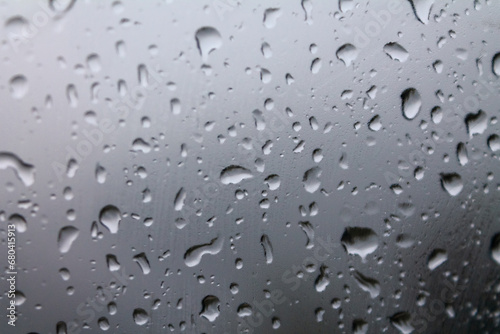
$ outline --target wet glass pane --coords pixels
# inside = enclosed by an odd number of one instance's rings
[[[1,333],[293,333],[499,333],[500,324],[500,25],[500,2],[493,0],[427,0],[159,1],[20,1],[1,2],[0,58],[0,167]]]

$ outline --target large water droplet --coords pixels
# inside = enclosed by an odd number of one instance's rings
[[[250,170],[247,169],[243,167],[235,165],[232,165],[225,168],[221,171],[220,178],[221,182],[226,185],[229,184],[237,184],[246,179],[254,178],[253,177],[253,175]]]
[[[202,309],[200,313],[200,317],[201,316],[212,322],[220,315],[220,302],[218,297],[211,295],[207,295],[202,301]]]
[[[341,238],[341,242],[346,250],[348,254],[359,255],[364,262],[367,255],[373,253],[378,247],[378,237],[376,233],[370,228],[357,227],[347,227],[344,232]]]
[[[149,320],[149,316],[147,312],[144,309],[140,308],[135,308],[133,312],[133,317],[134,321],[136,324],[141,326],[147,324]]]
[[[500,265],[500,233],[496,233],[492,238],[490,248],[491,256],[494,261],[498,264]]]
[[[430,13],[435,0],[409,0],[412,6],[414,13],[418,20],[424,24],[427,24],[429,21]]]
[[[352,62],[356,59],[358,55],[358,51],[356,47],[354,45],[350,44],[344,44],[336,51],[336,55],[338,59],[342,61],[347,67],[351,65]]]
[[[60,252],[63,253],[67,253],[70,249],[73,243],[77,238],[79,234],[79,230],[76,227],[72,226],[66,226],[62,228],[61,228],[58,235],[58,247]]]
[[[321,176],[322,172],[321,168],[317,167],[313,167],[305,172],[303,178],[303,184],[306,191],[310,193],[313,193],[318,190],[321,184],[321,182],[319,178]]]
[[[371,298],[376,298],[380,293],[380,283],[376,280],[372,278],[366,276],[357,271],[356,270],[353,274],[353,275],[358,285],[362,290],[367,292],[369,293]]]
[[[444,190],[446,190],[449,195],[454,196],[458,195],[461,191],[463,188],[463,183],[462,179],[460,175],[456,173],[442,173],[441,176],[441,183]]]
[[[22,216],[18,214],[14,214],[9,217],[9,224],[11,224],[15,225],[16,232],[23,233],[25,232],[27,228],[27,224],[25,218]]]
[[[201,261],[203,255],[208,254],[215,255],[219,253],[222,249],[223,244],[225,239],[218,237],[211,240],[211,242],[206,244],[198,245],[192,247],[187,250],[184,256],[185,263],[188,267],[192,267],[198,265]]]
[[[119,224],[122,218],[120,210],[116,207],[112,205],[107,205],[100,211],[99,218],[100,223],[104,226],[113,234],[117,233],[119,228]]]
[[[409,55],[408,51],[398,43],[396,42],[391,42],[386,44],[383,48],[384,52],[392,59],[397,61],[404,62],[408,59]]]
[[[277,20],[281,15],[281,10],[278,8],[269,8],[265,10],[263,22],[266,28],[270,29],[275,27]]]
[[[411,324],[411,315],[407,312],[399,312],[395,314],[390,318],[390,320],[392,325],[400,331],[400,333],[405,334],[409,334],[413,332],[414,328]]]
[[[467,132],[468,132],[471,139],[474,135],[478,134],[482,134],[487,128],[488,123],[488,119],[487,115],[484,111],[480,110],[476,113],[471,113],[467,114],[465,118],[465,122],[467,127]]]
[[[16,75],[10,79],[9,86],[10,88],[11,96],[16,99],[20,99],[24,97],[28,91],[28,82],[25,76],[23,75]]]
[[[33,184],[35,180],[35,170],[33,166],[22,161],[20,158],[13,154],[8,152],[0,152],[0,170],[9,168],[13,169],[18,179],[22,181],[25,186],[29,186]]]
[[[414,88],[408,88],[401,94],[402,106],[402,110],[403,116],[409,120],[411,120],[415,118],[419,112],[421,108],[422,102],[421,97],[418,91]]]
[[[196,31],[195,36],[197,46],[203,61],[206,62],[208,59],[208,55],[212,52],[216,50],[221,47],[222,43],[222,38],[218,30],[212,27],[202,27]]]

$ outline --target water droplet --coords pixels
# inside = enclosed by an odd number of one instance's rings
[[[443,249],[434,249],[430,255],[429,255],[427,264],[429,269],[433,270],[445,262],[448,258],[447,252]]]
[[[192,247],[187,250],[184,256],[185,263],[188,267],[192,267],[198,265],[201,261],[203,255],[208,254],[215,255],[219,253],[222,249],[223,244],[225,239],[218,237],[211,240],[211,242],[206,244],[198,245]]]
[[[490,136],[489,135],[487,142],[489,148],[494,152],[499,151],[500,149],[500,138],[498,135],[494,134]]]
[[[463,166],[467,164],[469,160],[468,161],[468,156],[467,149],[464,143],[462,142],[460,142],[457,146],[457,158],[461,166]]]
[[[399,312],[395,314],[390,318],[390,320],[392,325],[396,328],[403,334],[409,334],[413,332],[414,328],[411,324],[411,315],[407,312]]]
[[[317,292],[323,292],[330,283],[329,274],[329,269],[324,265],[323,264],[320,268],[320,273],[315,282],[315,288]]]
[[[60,252],[63,253],[67,253],[70,249],[73,243],[77,238],[79,234],[79,230],[76,227],[72,226],[66,226],[62,228],[61,228],[58,235],[58,247]]]
[[[369,331],[368,330],[369,327],[367,322],[361,319],[355,319],[354,318],[352,327],[353,331],[353,334],[365,334]]]
[[[375,131],[375,132],[380,130],[382,127],[381,120],[380,122],[380,117],[379,115],[375,115],[368,123],[368,126],[370,130]]]
[[[271,191],[277,190],[280,186],[281,182],[279,176],[275,174],[272,174],[268,176],[264,181],[268,187]]]
[[[303,178],[303,184],[306,191],[310,193],[313,193],[318,190],[321,184],[321,182],[319,179],[320,175],[321,177],[322,172],[321,168],[317,167],[313,167],[305,172]]]
[[[14,214],[9,217],[9,224],[11,224],[15,225],[16,232],[23,233],[26,231],[27,227],[27,225],[26,221],[24,217],[18,214]]]
[[[480,110],[476,113],[471,113],[467,114],[465,118],[465,122],[467,127],[467,131],[469,134],[470,138],[477,134],[482,134],[487,129],[488,121],[487,115],[484,111]]]
[[[321,60],[320,58],[316,58],[312,61],[310,69],[313,74],[317,74],[321,68],[322,64]]]
[[[415,118],[420,111],[422,103],[421,97],[418,91],[414,88],[408,88],[401,94],[402,104],[402,113],[406,119],[411,120]]]
[[[183,187],[182,186],[176,195],[174,202],[174,209],[177,211],[181,211],[184,205],[185,200],[187,195],[187,193]]]
[[[271,29],[275,27],[277,20],[281,15],[281,10],[278,8],[269,8],[265,10],[263,22],[266,28]]]
[[[448,194],[452,196],[456,196],[460,193],[463,188],[463,183],[462,179],[460,175],[456,173],[442,173],[441,176],[441,183],[443,188]]]
[[[14,99],[20,99],[24,97],[28,91],[29,88],[27,78],[23,75],[17,75],[13,77],[12,77],[9,82],[11,95]]]
[[[151,270],[149,261],[146,256],[144,252],[134,256],[133,259],[139,266],[144,275],[145,275],[149,274]]]
[[[10,168],[14,170],[15,174],[20,181],[26,186],[30,186],[34,183],[35,179],[35,167],[22,161],[20,158],[13,154],[8,152],[0,152],[0,170]]]
[[[400,62],[404,62],[408,59],[409,55],[408,51],[398,43],[396,42],[391,42],[384,45],[383,49],[384,51],[391,59],[396,60]]]
[[[354,279],[355,278],[356,282],[361,289],[369,293],[371,298],[375,298],[379,296],[380,292],[380,283],[376,280],[372,278],[366,276],[357,271],[356,270],[353,274]]]
[[[412,8],[416,17],[421,23],[426,24],[429,22],[430,13],[435,0],[409,0],[412,6]]]
[[[247,317],[252,315],[253,313],[252,307],[247,303],[243,303],[238,306],[237,311],[238,316],[244,318],[242,317]]]
[[[264,254],[266,259],[266,263],[270,265],[273,261],[273,250],[272,245],[269,239],[269,237],[265,234],[263,234],[260,241],[262,246],[264,250]]]
[[[106,255],[106,261],[109,271],[118,271],[120,268],[121,267],[115,255],[111,254],[107,254],[109,255]]]
[[[120,210],[116,207],[112,205],[107,205],[100,211],[99,218],[100,223],[104,226],[113,234],[117,233],[119,228],[119,224],[121,220],[122,216]]]
[[[357,227],[347,227],[344,232],[341,238],[341,242],[346,250],[348,254],[357,255],[361,257],[364,262],[367,255],[373,253],[378,247],[378,237],[376,233],[370,228]]]
[[[220,303],[219,299],[215,296],[211,295],[207,295],[202,301],[202,309],[199,315],[205,318],[211,322],[215,321],[216,319],[220,314]]]
[[[336,55],[338,59],[342,61],[347,67],[351,65],[352,62],[356,59],[358,55],[358,51],[356,47],[354,45],[350,44],[344,44],[336,51]]]
[[[500,265],[500,233],[496,233],[492,238],[491,241],[490,250],[492,259],[498,264]]]
[[[225,168],[221,171],[220,178],[221,182],[226,185],[231,184],[237,184],[244,180],[248,179],[253,178],[253,175],[250,170],[247,169],[243,167],[235,165],[232,165]]]
[[[494,74],[498,77],[500,77],[500,51],[499,53],[495,54],[493,58],[492,59],[492,70]]]
[[[222,38],[218,30],[212,27],[202,27],[196,31],[195,36],[197,46],[203,61],[206,62],[210,53],[216,50],[222,46]]]
[[[105,317],[100,317],[98,320],[98,325],[101,330],[105,331],[109,330],[110,326],[108,319]]]
[[[134,321],[136,324],[141,326],[147,324],[150,319],[148,314],[144,309],[140,308],[136,308],[133,312],[133,317]]]
[[[305,222],[300,222],[298,223],[301,228],[306,235],[307,239],[306,246],[307,249],[310,249],[314,247],[314,235],[315,237],[314,229],[311,223],[307,221],[303,221]]]

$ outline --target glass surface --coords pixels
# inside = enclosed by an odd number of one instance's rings
[[[269,333],[500,333],[500,321],[500,25],[500,2],[495,0],[440,1],[434,0],[154,1],[25,1],[1,2],[0,121],[0,241],[2,333]],[[12,300],[17,318],[9,318]]]

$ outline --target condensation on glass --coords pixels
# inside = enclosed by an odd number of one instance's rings
[[[179,1],[48,1],[2,2],[0,97],[2,104],[0,131],[0,201],[2,285],[2,333],[276,333],[498,333],[500,326],[500,124],[500,3],[493,0],[439,1],[432,0],[240,1],[235,0]],[[8,226],[16,226],[16,298],[8,296]],[[17,312],[16,327],[7,324],[9,302],[14,299]]]

